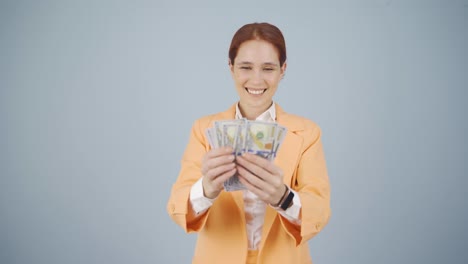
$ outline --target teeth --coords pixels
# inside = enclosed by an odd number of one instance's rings
[[[247,89],[247,91],[251,94],[257,95],[262,94],[265,92],[265,89],[261,90],[255,90]]]

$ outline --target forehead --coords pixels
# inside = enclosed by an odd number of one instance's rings
[[[239,62],[266,63],[266,62],[271,63],[279,63],[279,55],[274,45],[266,41],[260,40],[250,40],[241,44],[238,51],[236,58],[236,63]]]

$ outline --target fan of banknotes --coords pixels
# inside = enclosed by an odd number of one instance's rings
[[[276,123],[256,121],[252,121],[245,119],[237,119],[233,120],[225,120],[215,121],[214,126],[207,129],[206,131],[206,135],[212,148],[217,148],[227,146],[233,147],[235,155],[240,155],[245,152],[255,154],[272,161],[276,156],[278,150],[286,134],[287,129],[285,127],[281,126]],[[236,174],[224,183],[224,189],[227,191],[233,191],[247,189],[239,180]]]

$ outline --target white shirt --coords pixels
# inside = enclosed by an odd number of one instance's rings
[[[248,240],[248,248],[251,250],[257,250],[261,240],[262,230],[266,208],[266,204],[255,195],[255,194],[248,190],[242,190],[243,194],[247,236]],[[195,215],[200,215],[206,211],[212,205],[216,198],[211,200],[203,195],[202,177],[191,187],[190,198],[191,205],[194,211]],[[299,217],[301,206],[299,195],[293,190],[291,190],[295,195],[293,199],[293,205],[286,210],[277,210],[280,214],[291,222],[297,225],[301,224]],[[271,122],[275,122],[276,118],[276,112],[275,103],[272,103],[269,109],[256,118],[257,121]],[[236,106],[236,119],[242,118],[238,104]]]

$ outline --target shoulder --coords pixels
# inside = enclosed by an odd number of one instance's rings
[[[292,131],[292,132],[309,131],[320,130],[320,129],[319,125],[310,119],[302,116],[286,112],[281,108],[278,105],[277,114],[277,119],[278,123],[286,127]]]
[[[289,122],[294,124],[299,128],[303,127],[302,128],[302,130],[309,130],[320,129],[319,125],[317,123],[310,119],[299,115],[283,112],[284,117],[282,118],[288,119]]]
[[[221,120],[230,119],[234,119],[235,111],[235,104],[228,109],[224,111],[204,116],[201,117],[195,120],[193,126],[203,130],[213,125],[214,121]]]
[[[219,113],[215,114],[212,114],[204,116],[201,117],[195,120],[193,125],[202,128],[208,128],[214,121],[218,120],[217,115],[218,117]]]
[[[281,110],[278,114],[277,118],[280,125],[282,125],[288,129],[288,131],[296,135],[297,136],[301,137],[306,145],[311,144],[315,142],[321,138],[321,129],[319,125],[315,122],[308,118],[298,115],[285,112]]]

